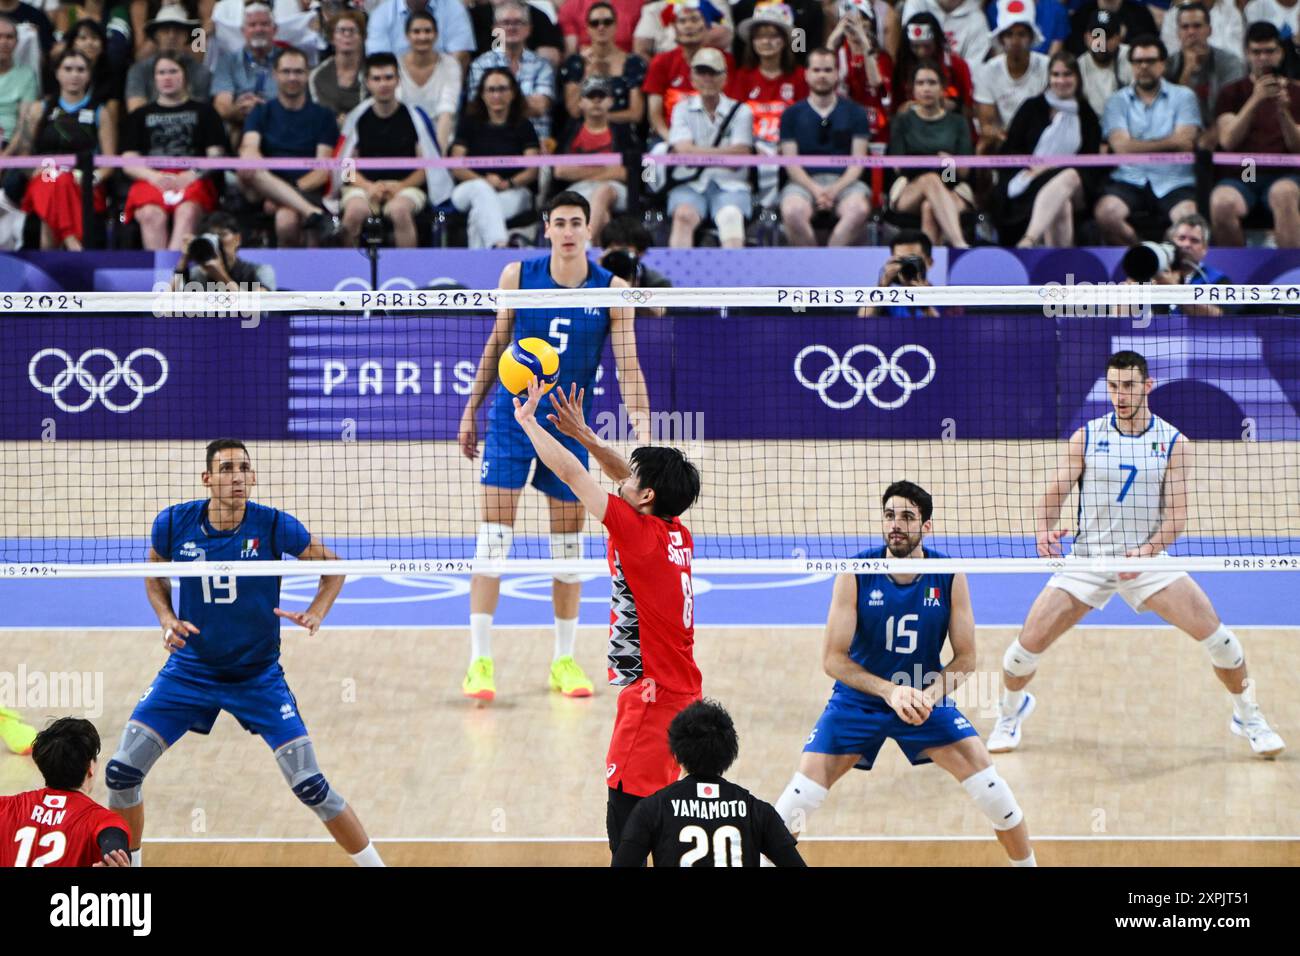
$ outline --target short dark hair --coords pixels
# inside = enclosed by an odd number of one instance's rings
[[[217,210],[205,216],[200,226],[200,232],[208,232],[220,230],[233,232],[239,235],[240,231],[239,222],[232,213]]]
[[[309,66],[310,61],[306,52],[298,47],[292,46],[286,46],[281,48],[279,53],[275,61],[275,69],[279,68],[281,63],[286,56],[295,56],[302,59],[305,67]]]
[[[809,51],[807,55],[807,61],[810,62],[813,56],[829,56],[838,61],[838,56],[836,52],[825,46],[818,46]]]
[[[1191,1],[1178,4],[1175,11],[1175,23],[1177,23],[1177,18],[1184,12],[1201,12],[1205,17],[1208,24],[1210,17],[1209,10],[1206,5],[1196,0]]]
[[[688,774],[706,777],[721,777],[734,762],[738,754],[738,738],[732,718],[719,702],[711,699],[703,699],[692,703],[678,713],[671,722],[668,731],[668,742],[671,753]]]
[[[653,510],[655,515],[664,518],[676,517],[686,511],[699,496],[701,485],[698,469],[678,449],[662,446],[641,446],[632,452],[630,462],[635,471],[641,488],[655,491]]]
[[[435,33],[440,33],[439,27],[436,19],[432,13],[428,9],[416,11],[410,13],[404,31],[409,33],[412,26],[416,21],[421,19],[429,21],[433,28]]]
[[[602,232],[601,237],[605,246],[624,245],[632,247],[642,254],[653,244],[653,237],[639,218],[625,215],[612,220],[607,224]]]
[[[248,451],[245,445],[241,440],[230,438],[221,438],[210,442],[206,447],[206,470],[211,472],[215,456],[221,451],[231,449],[240,449],[248,456]]]
[[[1129,350],[1124,350],[1114,353],[1108,360],[1106,366],[1107,370],[1111,369],[1122,370],[1133,368],[1138,369],[1144,381],[1150,377],[1146,359],[1139,353]]]
[[[899,245],[916,244],[921,245],[927,258],[932,256],[933,243],[929,236],[923,231],[918,229],[904,229],[897,232],[890,241],[889,246],[892,255]]]
[[[400,72],[399,67],[398,59],[392,52],[384,51],[374,53],[370,54],[365,57],[363,75],[368,76],[371,69],[377,68],[390,67],[396,72]]]
[[[882,509],[891,498],[896,496],[904,498],[918,507],[923,522],[929,521],[933,513],[933,501],[931,495],[918,485],[909,481],[896,481],[887,488],[882,496],[881,503]]]
[[[17,32],[17,22],[10,14],[6,13],[0,12],[0,22],[7,23],[14,27]]]
[[[544,204],[541,211],[543,221],[548,222],[551,215],[555,209],[566,206],[573,206],[582,209],[585,218],[589,223],[591,218],[590,205],[585,197],[573,190],[565,190],[557,194]]]
[[[1276,42],[1281,44],[1282,38],[1278,27],[1270,21],[1256,21],[1248,26],[1245,35],[1245,44]]]
[[[607,0],[597,0],[597,2],[590,5],[586,10],[585,18],[589,18],[592,12],[599,8],[606,8],[617,21],[618,17],[618,13],[614,6]]]
[[[42,775],[47,788],[72,791],[80,789],[90,769],[90,763],[98,757],[101,747],[100,737],[92,722],[81,718],[65,717],[56,720],[37,734],[32,746],[32,757]]]
[[[1154,48],[1158,51],[1158,59],[1165,62],[1168,58],[1168,51],[1161,38],[1154,34],[1142,34],[1131,40],[1129,44],[1129,60],[1131,61],[1135,52],[1139,47]]]

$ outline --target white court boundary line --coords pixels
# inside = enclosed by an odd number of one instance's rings
[[[1086,841],[1091,842],[1240,842],[1300,842],[1300,835],[1223,836],[1213,835],[1190,836],[1048,835],[1033,835],[1034,842]],[[412,844],[509,844],[608,843],[608,837],[559,836],[555,837],[375,837],[371,839],[377,843]],[[227,838],[208,836],[189,838],[173,837],[145,838],[143,844],[235,843],[240,844],[310,844],[335,845],[335,840],[327,837],[231,837]],[[850,835],[846,836],[800,836],[800,842],[996,842],[995,836],[949,835],[898,836]]]
[[[159,630],[159,626],[137,625],[112,626],[108,625],[81,626],[71,625],[21,625],[7,626],[0,623],[0,633],[57,632],[65,638],[68,631],[93,633],[106,632],[118,632],[152,634]],[[326,624],[319,628],[320,633],[361,630],[439,632],[467,631],[469,627],[467,623],[462,625],[434,624],[427,625],[411,624]],[[824,622],[818,621],[805,624],[766,624],[762,623],[704,624],[696,627],[708,630],[803,630],[824,628]],[[1148,625],[1138,624],[1077,624],[1071,630],[1180,631],[1177,627],[1163,622]],[[493,631],[528,631],[551,628],[552,624],[493,624]],[[1274,624],[1258,624],[1236,625],[1233,630],[1274,629],[1300,629],[1300,621]],[[1023,621],[1008,624],[982,623],[976,625],[976,629],[1017,629],[1023,627]],[[580,624],[578,629],[608,631],[609,624]],[[286,623],[281,625],[282,633],[293,633],[301,630],[297,625]]]

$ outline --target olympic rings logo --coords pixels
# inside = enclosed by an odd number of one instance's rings
[[[907,402],[913,392],[927,386],[936,374],[936,364],[933,355],[921,345],[911,344],[900,346],[889,356],[872,344],[859,344],[849,349],[841,359],[834,350],[824,345],[815,344],[803,348],[795,357],[793,367],[795,376],[803,387],[815,391],[829,408],[840,410],[856,407],[864,396],[874,405],[883,410],[897,409]],[[909,373],[898,364],[901,357],[913,353],[923,357],[928,364],[928,372],[918,381],[913,381]],[[805,358],[814,353],[824,354],[831,362],[813,381],[804,376],[803,365]],[[842,378],[855,389],[854,395],[845,401],[830,398],[829,389]],[[887,378],[902,392],[894,400],[882,400],[875,395],[876,390]],[[876,358],[877,366],[864,374],[850,363],[860,354],[868,354]]]
[[[621,294],[625,301],[630,301],[643,304],[651,299],[654,293],[652,291],[643,289],[624,289]]]
[[[168,378],[169,368],[165,355],[151,348],[139,348],[132,352],[121,362],[112,350],[100,348],[87,350],[74,363],[68,353],[56,348],[46,348],[36,353],[30,360],[28,370],[30,383],[39,391],[51,396],[56,406],[66,413],[80,413],[90,408],[98,398],[109,411],[121,414],[129,413],[139,407],[145,396],[160,389]],[[47,358],[59,358],[66,366],[56,373],[50,384],[43,384],[37,374],[38,363]],[[140,358],[151,358],[159,364],[158,379],[152,384],[146,385],[140,373],[131,366]],[[80,404],[70,404],[62,398],[62,393],[74,382],[88,394]],[[108,396],[120,383],[135,393],[135,399],[120,405]],[[96,357],[106,359],[112,366],[99,377],[87,367],[87,362]]]

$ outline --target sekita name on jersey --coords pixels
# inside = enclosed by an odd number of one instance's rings
[[[148,936],[151,931],[151,893],[81,893],[78,886],[73,885],[69,893],[56,893],[51,898],[50,925],[54,927],[130,927],[134,936]]]
[[[670,801],[675,816],[681,817],[685,816],[700,819],[717,819],[723,817],[747,817],[747,804],[742,800],[684,799],[675,799]]]
[[[671,562],[682,567],[691,567],[692,549],[683,547],[683,538],[681,533],[676,531],[670,531],[669,536],[668,558]]]

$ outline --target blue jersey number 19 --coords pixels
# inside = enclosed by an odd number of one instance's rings
[[[202,584],[203,596],[204,603],[211,604],[230,604],[235,602],[237,597],[236,584],[237,578],[229,576],[219,576],[211,578],[204,577],[200,579]],[[225,593],[217,593],[214,598],[214,592],[221,592]]]

